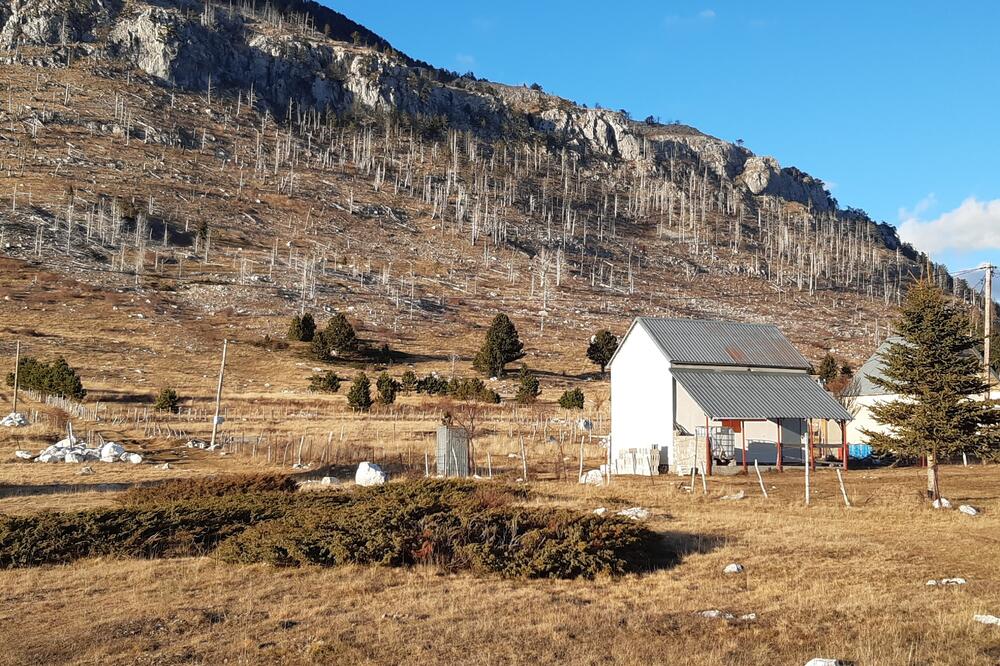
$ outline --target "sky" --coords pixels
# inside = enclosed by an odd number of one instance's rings
[[[502,2],[367,0],[320,0],[388,39],[397,49],[431,64],[509,84],[538,83],[547,91],[581,103],[631,111],[633,117],[659,116],[664,122],[677,120],[728,141],[741,140],[758,155],[772,155],[784,166],[793,165],[823,180],[842,206],[854,206],[898,227],[902,238],[956,272],[988,261],[1000,265],[1000,165],[1000,1],[931,2],[927,0],[808,2],[796,0],[705,2],[637,0],[613,3],[594,0],[509,0]]]

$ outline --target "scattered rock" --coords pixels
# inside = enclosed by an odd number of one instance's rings
[[[143,462],[143,458],[140,454],[136,453],[127,454],[127,461],[131,464],[140,464]]]
[[[604,484],[604,477],[601,471],[596,469],[586,471],[580,478],[578,483],[582,484],[600,486]]]
[[[170,464],[171,463],[164,463],[158,467],[158,469],[165,470],[171,470],[172,468]]]
[[[941,498],[933,501],[932,504],[933,508],[938,509],[948,509],[952,508],[951,502],[945,498]]]
[[[723,496],[719,499],[730,501],[741,500],[745,498],[746,494],[744,490],[740,490],[733,494]]]
[[[95,473],[93,469],[88,466],[84,466],[86,467],[82,467],[78,473],[80,475],[92,475]]]
[[[29,460],[35,457],[30,451],[24,450],[17,450],[14,455],[18,458],[25,460]]]
[[[726,574],[738,574],[743,572],[744,568],[741,564],[737,563],[730,563],[724,568],[723,573]]]
[[[186,448],[198,449],[203,450],[207,450],[211,451],[220,448],[219,444],[211,444],[203,440],[198,439],[194,439],[189,441],[185,444]]]
[[[375,463],[370,463],[366,461],[359,464],[355,477],[355,481],[357,485],[366,487],[384,485],[389,476]]]
[[[973,617],[975,621],[983,624],[1000,626],[1000,617],[992,615],[982,615],[978,614]]]
[[[340,481],[337,477],[329,476],[324,476],[321,481],[321,485],[340,485]]]
[[[959,511],[965,514],[970,516],[974,516],[978,515],[981,511],[977,508],[970,505],[963,504],[959,506]]]
[[[608,510],[604,507],[600,507],[594,510],[593,509],[593,514],[600,516],[602,516],[606,514]]]
[[[27,420],[21,413],[13,412],[0,420],[0,427],[23,427],[29,425]]]
[[[928,580],[926,584],[928,586],[941,586],[960,585],[964,585],[968,582],[963,578],[957,577],[955,578],[948,578],[937,580]]]
[[[750,613],[738,615],[725,611],[717,609],[709,609],[711,610],[698,611],[696,614],[709,619],[722,619],[732,623],[744,623],[756,621],[757,617],[756,613]]]
[[[617,515],[623,516],[638,521],[648,519],[651,514],[649,510],[641,507],[634,507],[626,509],[617,512]]]
[[[852,666],[853,662],[838,659],[820,658],[814,658],[807,662],[805,666]]]

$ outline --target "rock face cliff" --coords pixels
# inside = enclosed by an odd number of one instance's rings
[[[817,212],[831,211],[835,205],[822,182],[794,168],[781,168],[773,158],[755,156],[749,150],[687,128],[633,122],[620,112],[582,107],[539,91],[472,80],[426,66],[392,50],[387,42],[335,12],[308,2],[286,0],[292,9],[302,9],[301,25],[289,30],[288,17],[276,14],[268,4],[247,14],[193,0],[14,0],[0,4],[0,49],[73,43],[89,44],[161,81],[164,85],[200,90],[207,88],[253,90],[257,98],[271,104],[277,117],[292,107],[342,113],[357,109],[446,118],[451,127],[473,130],[493,139],[510,132],[534,131],[590,158],[630,162],[654,170],[673,158],[693,160],[744,190],[748,196],[770,196],[801,204]],[[342,36],[354,27],[357,45],[326,36]]]

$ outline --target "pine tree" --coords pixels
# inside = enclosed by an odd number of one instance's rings
[[[900,399],[873,405],[871,411],[876,421],[888,427],[885,433],[864,431],[874,449],[903,456],[926,456],[928,467],[928,495],[933,499],[941,498],[938,464],[943,458],[963,452],[986,454],[997,451],[996,425],[998,421],[997,401],[985,401],[980,399],[986,388],[979,359],[975,351],[977,342],[969,333],[969,317],[959,306],[929,281],[920,281],[910,289],[894,328],[901,342],[891,342],[882,356],[883,376],[869,378],[889,394],[899,395]]]
[[[366,374],[362,372],[357,375],[352,384],[348,393],[348,403],[351,408],[356,411],[365,412],[369,410],[373,403],[371,391],[370,381]]]
[[[540,387],[539,380],[530,372],[526,366],[522,365],[519,375],[518,382],[518,387],[515,396],[516,403],[523,405],[535,403],[540,393]]]
[[[578,388],[574,389],[568,390],[563,393],[559,400],[560,407],[567,409],[575,409],[582,410],[584,406],[584,393]]]
[[[300,323],[300,334],[298,340],[304,342],[310,342],[314,339],[316,327],[315,321],[313,315],[307,312],[302,315]]]
[[[600,367],[600,373],[604,376],[607,365],[618,348],[619,342],[618,338],[607,329],[602,329],[595,334],[591,339],[587,352],[587,358]]]
[[[302,318],[298,315],[294,315],[290,322],[287,337],[289,340],[296,341],[301,341],[303,333],[302,322]]]
[[[393,404],[400,389],[400,383],[385,372],[379,375],[376,382],[376,386],[378,394],[378,402],[383,405],[389,405]]]
[[[486,334],[484,342],[474,360],[473,367],[478,371],[490,376],[499,377],[503,375],[506,364],[516,361],[524,357],[523,345],[519,338],[516,328],[507,315],[501,313],[496,316]]]
[[[158,411],[166,411],[172,413],[179,413],[180,401],[177,391],[172,388],[167,387],[160,391],[154,404],[154,409]]]
[[[330,320],[325,330],[314,335],[312,342],[312,350],[317,359],[323,361],[330,361],[335,354],[357,351],[360,342],[352,325],[342,313],[337,313]]]
[[[831,353],[827,352],[820,365],[818,371],[818,375],[824,384],[824,385],[832,381],[837,378],[840,369],[836,359]]]

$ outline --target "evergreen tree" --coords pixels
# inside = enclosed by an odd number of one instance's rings
[[[342,380],[334,371],[327,371],[323,373],[314,375],[310,379],[310,391],[318,392],[335,393],[339,391]]]
[[[78,400],[82,400],[87,393],[77,372],[61,357],[49,363],[43,362],[31,357],[22,357],[19,362],[18,369],[20,387],[33,390],[50,395]],[[9,387],[14,385],[14,372],[7,374],[6,381]]]
[[[296,341],[301,341],[302,337],[302,318],[298,315],[294,315],[290,322],[287,337],[289,340]]]
[[[297,339],[303,342],[310,342],[314,339],[316,327],[315,321],[313,315],[307,311],[301,318],[301,328],[299,337]]]
[[[401,377],[401,388],[408,393],[418,389],[418,380],[416,375],[413,370],[406,370]]]
[[[166,411],[172,413],[179,413],[179,397],[176,391],[172,388],[167,387],[160,390],[154,405],[154,409],[158,411]]]
[[[507,315],[501,313],[496,316],[487,332],[482,346],[474,360],[473,367],[478,371],[490,376],[499,377],[503,375],[506,364],[516,361],[524,357],[523,345],[519,338],[516,328]]]
[[[365,412],[369,410],[373,403],[371,391],[370,381],[366,374],[362,372],[357,375],[352,384],[348,393],[348,403],[351,408],[356,411]]]
[[[837,378],[840,369],[836,359],[831,353],[827,352],[820,365],[818,370],[818,374],[824,385],[832,381]]]
[[[560,407],[567,409],[575,409],[582,410],[584,406],[584,393],[578,388],[574,389],[568,390],[563,393],[559,400]]]
[[[541,392],[538,379],[530,372],[526,366],[522,365],[519,375],[518,386],[515,396],[516,403],[524,405],[534,403]]]
[[[376,382],[376,386],[378,394],[378,402],[383,405],[390,405],[394,403],[400,387],[400,383],[385,372],[379,375]]]
[[[354,352],[359,348],[359,341],[352,325],[342,313],[337,313],[330,320],[325,330],[314,335],[312,342],[313,353],[318,360],[325,361],[331,360],[335,354]]]
[[[604,375],[607,365],[618,348],[619,342],[618,338],[607,329],[602,329],[595,334],[591,339],[587,352],[587,358],[600,367],[601,374]]]
[[[998,402],[979,399],[987,389],[976,350],[976,341],[969,333],[968,315],[929,281],[920,281],[910,289],[895,327],[896,333],[903,341],[889,344],[882,358],[884,377],[869,377],[874,383],[900,399],[873,405],[871,411],[876,420],[889,428],[885,433],[864,431],[875,450],[913,457],[926,456],[928,467],[928,494],[933,500],[941,497],[938,465],[942,458],[963,452],[987,455],[997,451]]]

